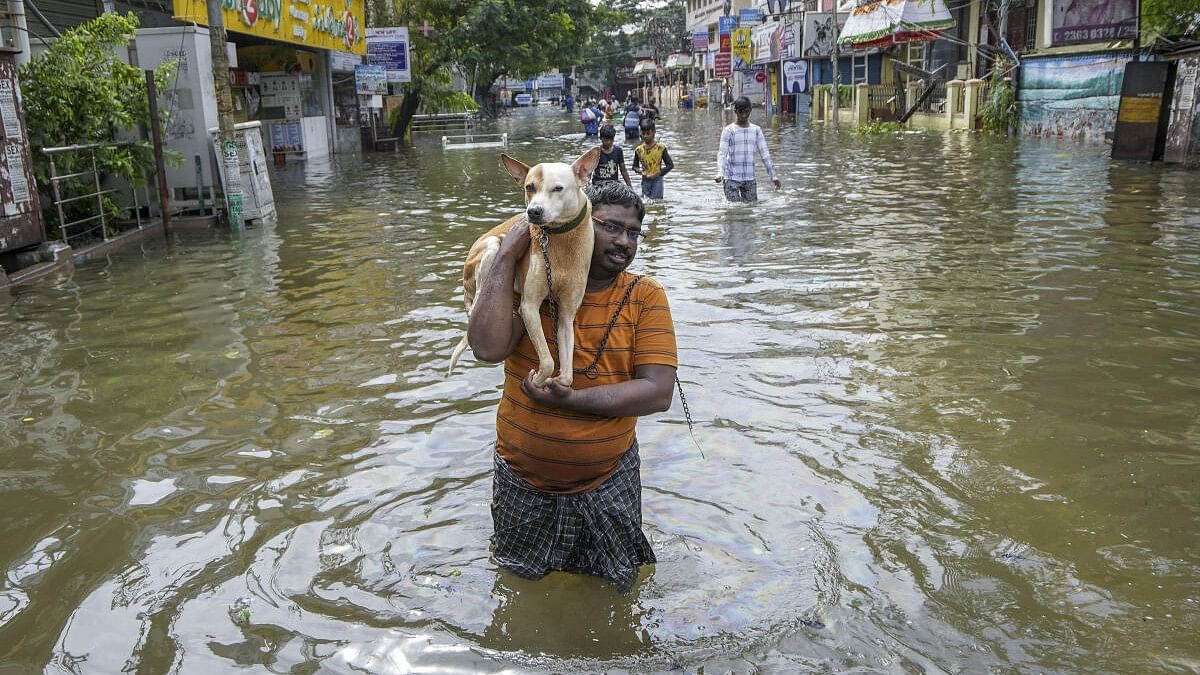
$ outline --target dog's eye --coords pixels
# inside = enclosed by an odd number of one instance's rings
[[[564,187],[562,186],[556,186],[553,191],[556,192],[560,192],[564,190]]]
[[[534,192],[536,188],[534,184],[526,184],[525,188],[527,192]]]

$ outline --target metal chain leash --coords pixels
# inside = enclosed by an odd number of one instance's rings
[[[615,324],[624,308],[628,303],[634,288],[641,279],[642,275],[635,275],[633,279],[627,286],[623,296],[607,325],[592,363],[583,369],[572,369],[577,373],[581,373],[593,380],[598,378],[598,364],[602,357]],[[548,291],[548,299],[553,323],[557,325],[557,304],[553,294],[553,277],[548,248],[549,238],[545,230],[539,227],[539,245],[545,265]],[[702,458],[706,458],[703,451],[694,434],[694,424],[682,386],[676,371],[675,384],[679,393],[690,435]]]
[[[545,265],[545,270],[547,285],[547,301],[548,299],[553,324],[557,326],[557,303],[553,293],[552,271],[550,259],[548,252],[549,237],[543,228],[539,227],[539,245]]]
[[[602,357],[612,331],[621,312],[627,304],[630,298],[635,285],[643,278],[639,275],[634,277],[634,279],[627,285],[625,293],[613,314],[609,322],[601,339],[597,352],[591,364],[582,370],[576,369],[576,372],[581,372],[589,378],[594,380],[598,378],[598,364]]]

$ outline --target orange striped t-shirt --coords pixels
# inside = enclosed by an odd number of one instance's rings
[[[528,336],[524,336],[504,364],[505,376],[503,396],[497,413],[497,451],[516,475],[538,490],[559,493],[580,493],[596,488],[612,474],[635,438],[636,417],[607,418],[544,406],[533,401],[522,391],[521,384],[529,371],[537,366],[537,357]],[[662,286],[649,277],[641,277],[613,327],[593,380],[579,371],[593,362],[603,334],[634,276],[623,271],[609,288],[586,294],[575,322],[574,389],[581,389],[631,380],[637,366],[654,364],[677,367],[676,342],[668,301]],[[557,363],[557,345],[547,303],[542,304],[542,326]]]

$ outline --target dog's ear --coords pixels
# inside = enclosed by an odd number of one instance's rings
[[[599,146],[594,146],[577,159],[572,165],[572,170],[579,186],[585,185],[590,181],[593,172],[598,163],[601,152]]]
[[[505,154],[501,154],[501,167],[519,184],[524,183],[526,177],[530,169],[529,166]]]

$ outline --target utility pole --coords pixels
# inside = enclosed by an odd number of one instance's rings
[[[840,93],[839,40],[838,19],[838,0],[833,0],[832,7],[832,21],[834,36],[834,40],[831,51],[832,73],[832,82],[833,98],[832,102],[833,122],[835,127],[839,125]]]
[[[239,229],[243,227],[243,196],[241,183],[239,154],[233,119],[232,93],[229,77],[229,64],[226,49],[221,0],[207,0],[207,9],[213,73],[216,94],[219,132],[217,146],[228,222],[230,226]]]

